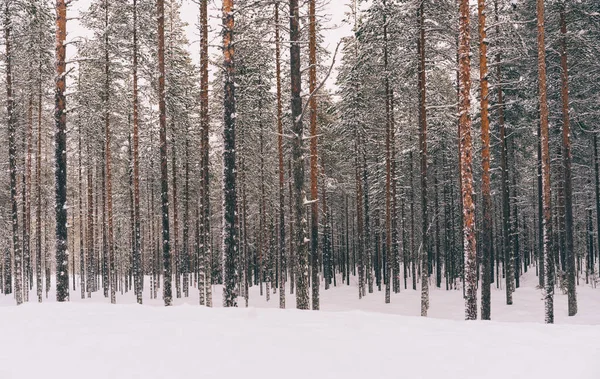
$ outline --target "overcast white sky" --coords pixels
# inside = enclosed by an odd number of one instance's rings
[[[328,48],[332,53],[340,39],[351,32],[351,26],[343,22],[344,17],[344,13],[348,11],[348,6],[352,0],[329,0],[329,3],[324,6],[319,12],[327,21],[324,26],[325,30],[325,48]],[[199,9],[198,5],[191,0],[179,0],[182,2],[181,17],[188,25],[186,30],[190,44],[189,49],[195,62],[198,62],[199,56],[198,52],[199,48],[197,22],[198,21]],[[87,31],[81,26],[81,22],[78,19],[80,11],[88,8],[92,0],[74,0],[69,11],[69,20],[67,24],[68,34],[68,41],[87,35]],[[221,7],[221,0],[210,0],[209,11],[209,16],[211,20],[212,28],[211,40],[218,39],[213,42],[219,43],[218,26],[220,22],[221,15],[220,11]],[[73,45],[68,45],[67,52],[68,57],[73,57],[76,52]],[[328,83],[328,87],[332,87],[335,80],[335,71]],[[338,55],[337,61],[338,65],[340,60]]]

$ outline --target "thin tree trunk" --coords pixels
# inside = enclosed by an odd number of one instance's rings
[[[571,163],[572,159],[570,137],[569,100],[569,83],[567,53],[567,34],[565,1],[562,1],[560,5],[561,50],[561,92],[563,121],[562,136],[562,150],[565,196],[565,239],[567,278],[568,310],[569,316],[574,316],[577,312],[577,303],[575,277],[575,254],[573,244],[573,225],[572,184]]]
[[[141,242],[140,219],[140,199],[139,176],[139,110],[138,87],[138,48],[137,25],[137,0],[133,0],[133,65],[132,69],[133,75],[133,166],[134,216],[134,235],[133,258],[134,283],[134,291],[136,295],[136,300],[138,304],[142,304],[142,292],[144,275],[141,257]]]
[[[25,303],[29,301],[29,292],[32,287],[31,252],[30,238],[31,218],[31,207],[30,202],[31,196],[31,154],[32,142],[33,120],[33,93],[29,93],[28,110],[28,120],[26,133],[24,133],[24,139],[25,169],[22,192],[23,202],[23,250],[24,272],[24,290],[23,294]]]
[[[79,272],[80,278],[80,284],[81,298],[84,299],[85,297],[86,282],[85,277],[85,260],[84,237],[86,237],[85,232],[85,223],[83,213],[84,204],[83,199],[83,178],[82,155],[83,153],[82,138],[81,121],[78,124],[78,197],[79,219],[79,236],[80,268]]]
[[[36,213],[36,282],[38,302],[42,303],[43,283],[42,260],[42,219],[41,215],[42,211],[42,201],[41,196],[42,192],[41,185],[41,170],[42,148],[42,111],[43,107],[42,102],[42,64],[40,59],[38,66],[38,90],[37,119],[38,123],[37,128],[37,144],[36,167],[36,198],[37,202]]]
[[[500,53],[497,53],[496,58],[497,71],[498,111],[498,120],[500,131],[501,157],[501,181],[502,203],[502,223],[504,260],[503,267],[505,272],[506,288],[506,302],[509,306],[513,304],[512,295],[514,291],[514,278],[513,259],[511,239],[512,239],[510,227],[510,199],[508,169],[508,145],[506,139],[506,130],[504,114],[504,106],[501,69],[501,60]],[[500,32],[499,28],[498,1],[494,1],[495,10],[496,34]]]
[[[316,67],[317,63],[316,58],[316,0],[309,0],[309,92],[311,96],[309,100],[310,110],[310,162],[311,194],[311,253],[312,261],[311,265],[312,297],[312,310],[319,310],[319,254],[318,233],[319,219],[318,215],[319,211],[318,192],[318,166],[317,135],[317,100],[315,94],[317,84],[316,73]]]
[[[600,170],[599,165],[598,142],[597,133],[593,133],[594,155],[594,162],[595,184],[595,189],[596,211],[596,222],[597,240],[597,249],[600,250]],[[594,269],[594,264],[592,261],[591,268],[592,268],[592,274]]]
[[[208,9],[207,11],[208,0],[203,0],[200,4],[200,29],[201,41],[200,45],[201,81],[201,94],[200,98],[201,122],[201,144],[202,148],[201,157],[201,200],[200,245],[200,255],[199,259],[201,260],[198,286],[200,294],[200,306],[205,304],[210,307],[212,304],[210,269],[209,265],[211,253],[209,241],[210,235],[210,197],[209,174],[209,130],[208,75]]]
[[[421,265],[421,283],[422,287],[421,294],[421,315],[426,317],[429,307],[429,273],[428,250],[428,225],[427,194],[427,131],[426,108],[426,93],[425,48],[424,3],[422,0],[418,12],[419,34],[418,44],[419,66],[418,75],[419,97],[419,125],[420,127],[419,140],[421,163],[421,196],[422,226]]]
[[[114,241],[112,194],[112,170],[111,166],[112,162],[111,141],[110,116],[110,61],[108,44],[109,44],[108,30],[105,29],[105,96],[104,100],[105,104],[105,113],[104,117],[105,125],[105,164],[106,186],[106,203],[108,236],[107,234],[109,270],[110,274],[109,280],[111,303],[116,303],[116,265]],[[108,12],[108,1],[105,0],[105,27],[108,29],[109,25]]]
[[[279,2],[275,2],[275,38],[276,60],[276,79],[277,101],[277,119],[278,141],[279,184],[279,244],[280,276],[279,286],[280,304],[281,309],[285,309],[285,267],[284,263],[285,257],[285,217],[284,213],[285,201],[285,192],[283,138],[283,119],[282,100],[281,77],[281,47],[279,17]]]
[[[16,132],[17,121],[12,83],[12,38],[11,34],[12,30],[12,25],[10,4],[7,0],[5,7],[5,27],[4,32],[5,36],[6,78],[6,88],[7,96],[6,100],[9,144],[10,195],[11,199],[12,244],[14,259],[15,293],[16,304],[19,305],[23,302],[23,286],[22,253],[19,235],[17,185],[17,163]],[[67,280],[66,284],[68,293],[68,272],[66,274]],[[65,238],[65,248],[67,243]]]

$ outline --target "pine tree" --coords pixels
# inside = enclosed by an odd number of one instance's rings
[[[167,134],[166,106],[165,97],[165,29],[164,0],[157,0],[158,40],[158,64],[159,72],[158,85],[160,133],[160,139],[161,195],[162,239],[163,269],[163,299],[166,306],[172,306],[172,292],[171,249],[169,217],[169,200]]]
[[[537,0],[536,4],[537,14],[537,28],[539,92],[540,120],[540,130],[542,185],[543,227],[543,248],[545,284],[544,288],[545,310],[545,323],[554,323],[554,247],[552,243],[552,218],[550,176],[549,138],[548,123],[548,107],[546,81],[546,58],[545,37],[544,0]]]
[[[308,280],[308,254],[306,232],[305,203],[306,197],[304,187],[304,175],[303,128],[302,111],[300,57],[300,26],[299,5],[297,0],[289,0],[290,16],[290,61],[291,99],[292,145],[292,151],[294,186],[294,197],[295,253],[297,261],[297,271],[296,308],[301,309],[309,309]]]
[[[565,1],[561,1],[560,6],[561,57],[561,91],[563,120],[562,131],[562,161],[564,178],[565,222],[566,253],[568,308],[568,312],[569,316],[574,316],[577,312],[576,284],[575,279],[576,272],[575,261],[575,255],[573,243],[573,198],[571,166],[572,161],[569,111],[569,81],[567,51],[567,41],[566,8]]]
[[[468,0],[460,0],[459,48],[459,114],[460,168],[463,212],[464,222],[463,231],[465,240],[464,244],[465,280],[465,319],[474,321],[477,317],[477,292],[475,222],[475,205],[472,197],[473,189],[472,154],[470,100],[471,81],[470,76],[471,63],[470,58],[470,16]]]
[[[223,158],[223,195],[224,199],[223,224],[223,247],[225,260],[224,267],[224,274],[223,305],[227,307],[237,307],[237,297],[236,286],[237,276],[236,267],[238,256],[238,248],[237,233],[235,223],[237,205],[235,168],[236,164],[235,141],[235,123],[236,119],[234,69],[234,49],[233,44],[234,22],[234,0],[224,0],[222,9],[223,17],[223,43],[224,65],[224,124],[223,139],[224,143]]]
[[[482,231],[482,253],[483,259],[482,288],[481,319],[488,320],[491,318],[491,285],[492,271],[491,267],[493,215],[493,206],[491,194],[490,155],[490,144],[489,113],[488,113],[489,101],[487,54],[486,7],[485,0],[478,0],[479,59],[480,81],[481,92],[480,95],[481,117],[482,161],[482,185],[481,183],[483,220]]]
[[[56,224],[56,291],[57,301],[62,302],[69,299],[69,271],[67,213],[67,174],[66,117],[67,113],[65,92],[66,88],[66,48],[65,44],[66,38],[67,6],[65,0],[56,0],[56,65],[55,108],[54,113],[55,127],[55,172],[56,188],[55,192],[56,198],[55,202]]]

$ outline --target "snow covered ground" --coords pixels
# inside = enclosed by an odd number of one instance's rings
[[[214,309],[197,306],[196,290],[189,299],[175,299],[175,307],[159,307],[162,301],[145,299],[145,306],[134,305],[132,294],[118,296],[119,305],[109,305],[102,295],[80,300],[78,292],[72,292],[72,303],[58,304],[50,299],[42,304],[32,303],[16,307],[11,296],[0,296],[0,379],[74,378],[241,378],[444,378],[545,378],[600,378],[600,288],[578,287],[579,315],[566,317],[566,296],[556,293],[556,325],[544,325],[541,292],[535,288],[536,277],[527,274],[515,295],[515,305],[504,306],[504,291],[493,290],[492,322],[463,322],[462,291],[431,290],[430,318],[418,317],[420,292],[409,289],[393,296],[391,304],[383,304],[383,292],[370,294],[359,302],[355,286],[340,286],[321,292],[322,312],[295,311],[295,300],[287,294],[288,310],[270,309],[278,307],[278,295],[272,295],[269,303],[259,296],[257,286],[251,289],[250,308],[220,309],[221,288],[214,286]]]

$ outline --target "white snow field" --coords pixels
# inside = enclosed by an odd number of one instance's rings
[[[431,306],[428,318],[418,317],[420,292],[405,289],[392,297],[392,304],[383,304],[384,292],[375,292],[358,301],[356,285],[338,287],[321,291],[322,311],[297,311],[294,297],[286,294],[288,309],[278,310],[279,294],[272,294],[269,302],[259,295],[257,286],[251,289],[250,308],[221,309],[221,287],[213,286],[215,308],[199,307],[197,292],[191,288],[189,298],[174,299],[175,307],[161,307],[162,299],[150,300],[147,295],[143,306],[135,305],[132,293],[117,296],[118,305],[111,305],[100,293],[81,301],[79,292],[71,292],[72,302],[59,304],[52,300],[53,294],[42,304],[36,304],[35,291],[30,294],[31,303],[16,307],[12,296],[0,296],[0,379],[97,379],[133,378],[156,379],[201,378],[299,378],[306,379],[411,378],[460,379],[557,378],[600,379],[600,288],[583,285],[578,287],[579,313],[575,318],[566,316],[566,295],[556,293],[556,325],[544,325],[541,292],[535,288],[536,277],[529,273],[522,278],[522,288],[517,289],[513,306],[504,306],[504,291],[493,287],[492,321],[463,321],[462,291],[431,290]]]

